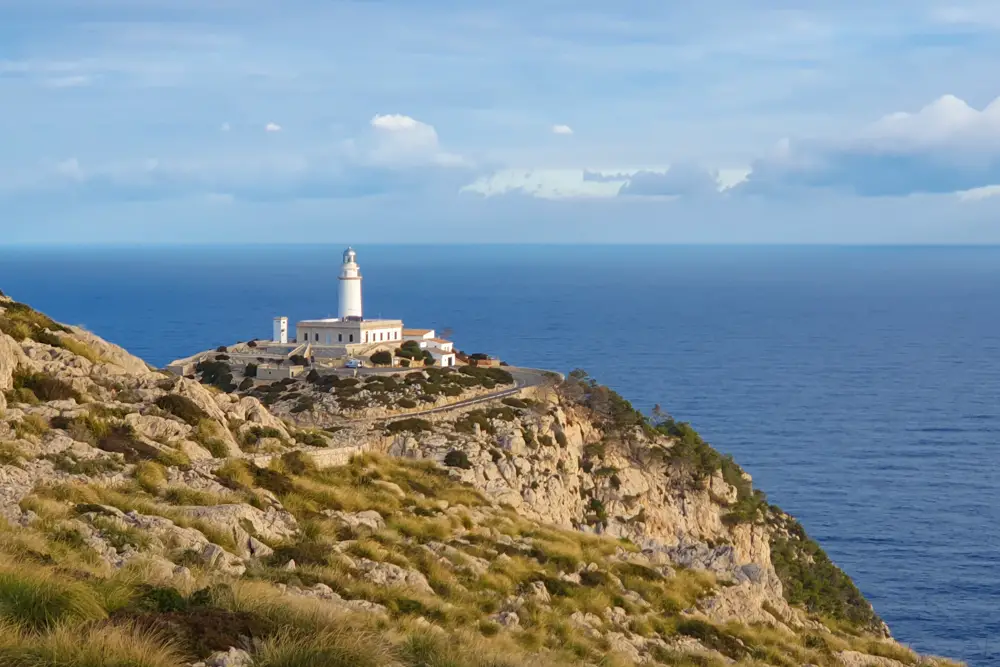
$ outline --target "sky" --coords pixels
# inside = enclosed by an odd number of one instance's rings
[[[899,0],[867,1],[706,0],[696,3],[661,0],[506,0],[502,3],[432,0],[0,0],[0,243],[840,243],[1000,244],[1000,2]]]

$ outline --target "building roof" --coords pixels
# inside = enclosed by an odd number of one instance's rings
[[[428,340],[436,343],[445,344],[452,344],[452,341],[446,340],[447,339],[435,338],[429,338],[431,339],[426,339]]]
[[[429,329],[403,329],[403,335],[422,336],[433,332],[435,330]]]
[[[304,320],[297,322],[297,326],[341,327],[360,328],[371,328],[383,326],[402,326],[402,320],[394,319],[350,319],[329,318],[323,319]]]

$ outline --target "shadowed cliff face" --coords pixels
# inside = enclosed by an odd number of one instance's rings
[[[769,504],[735,463],[712,450],[690,427],[664,418],[652,425],[617,395],[581,374],[468,410],[307,430],[274,416],[256,397],[161,374],[114,345],[0,296],[0,661],[4,665],[362,665],[719,665],[731,663],[778,665],[946,664],[917,656],[891,640],[869,604],[792,518]],[[322,414],[298,422],[330,424]],[[422,387],[434,372],[410,380]],[[323,409],[321,400],[301,412]]]

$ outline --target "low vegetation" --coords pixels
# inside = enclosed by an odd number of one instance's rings
[[[47,316],[22,303],[12,301],[0,303],[0,308],[4,309],[0,316],[0,332],[20,341],[30,339],[40,342],[47,340],[58,339],[54,334],[72,332],[69,328],[57,323]]]

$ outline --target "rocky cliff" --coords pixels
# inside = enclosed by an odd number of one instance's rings
[[[716,453],[689,426],[664,416],[649,421],[613,392],[580,374],[462,410],[336,424],[319,393],[344,389],[314,377],[280,389],[317,398],[281,420],[256,398],[269,393],[258,386],[228,393],[189,378],[170,377],[84,330],[59,324],[21,303],[0,296],[0,664],[85,666],[472,665],[906,665],[951,663],[917,655],[897,643],[853,584],[789,516],[770,504],[733,461]],[[425,404],[439,406],[441,386],[483,393],[483,378],[457,371],[424,371],[398,381],[408,405],[421,403],[421,387],[438,387]]]

